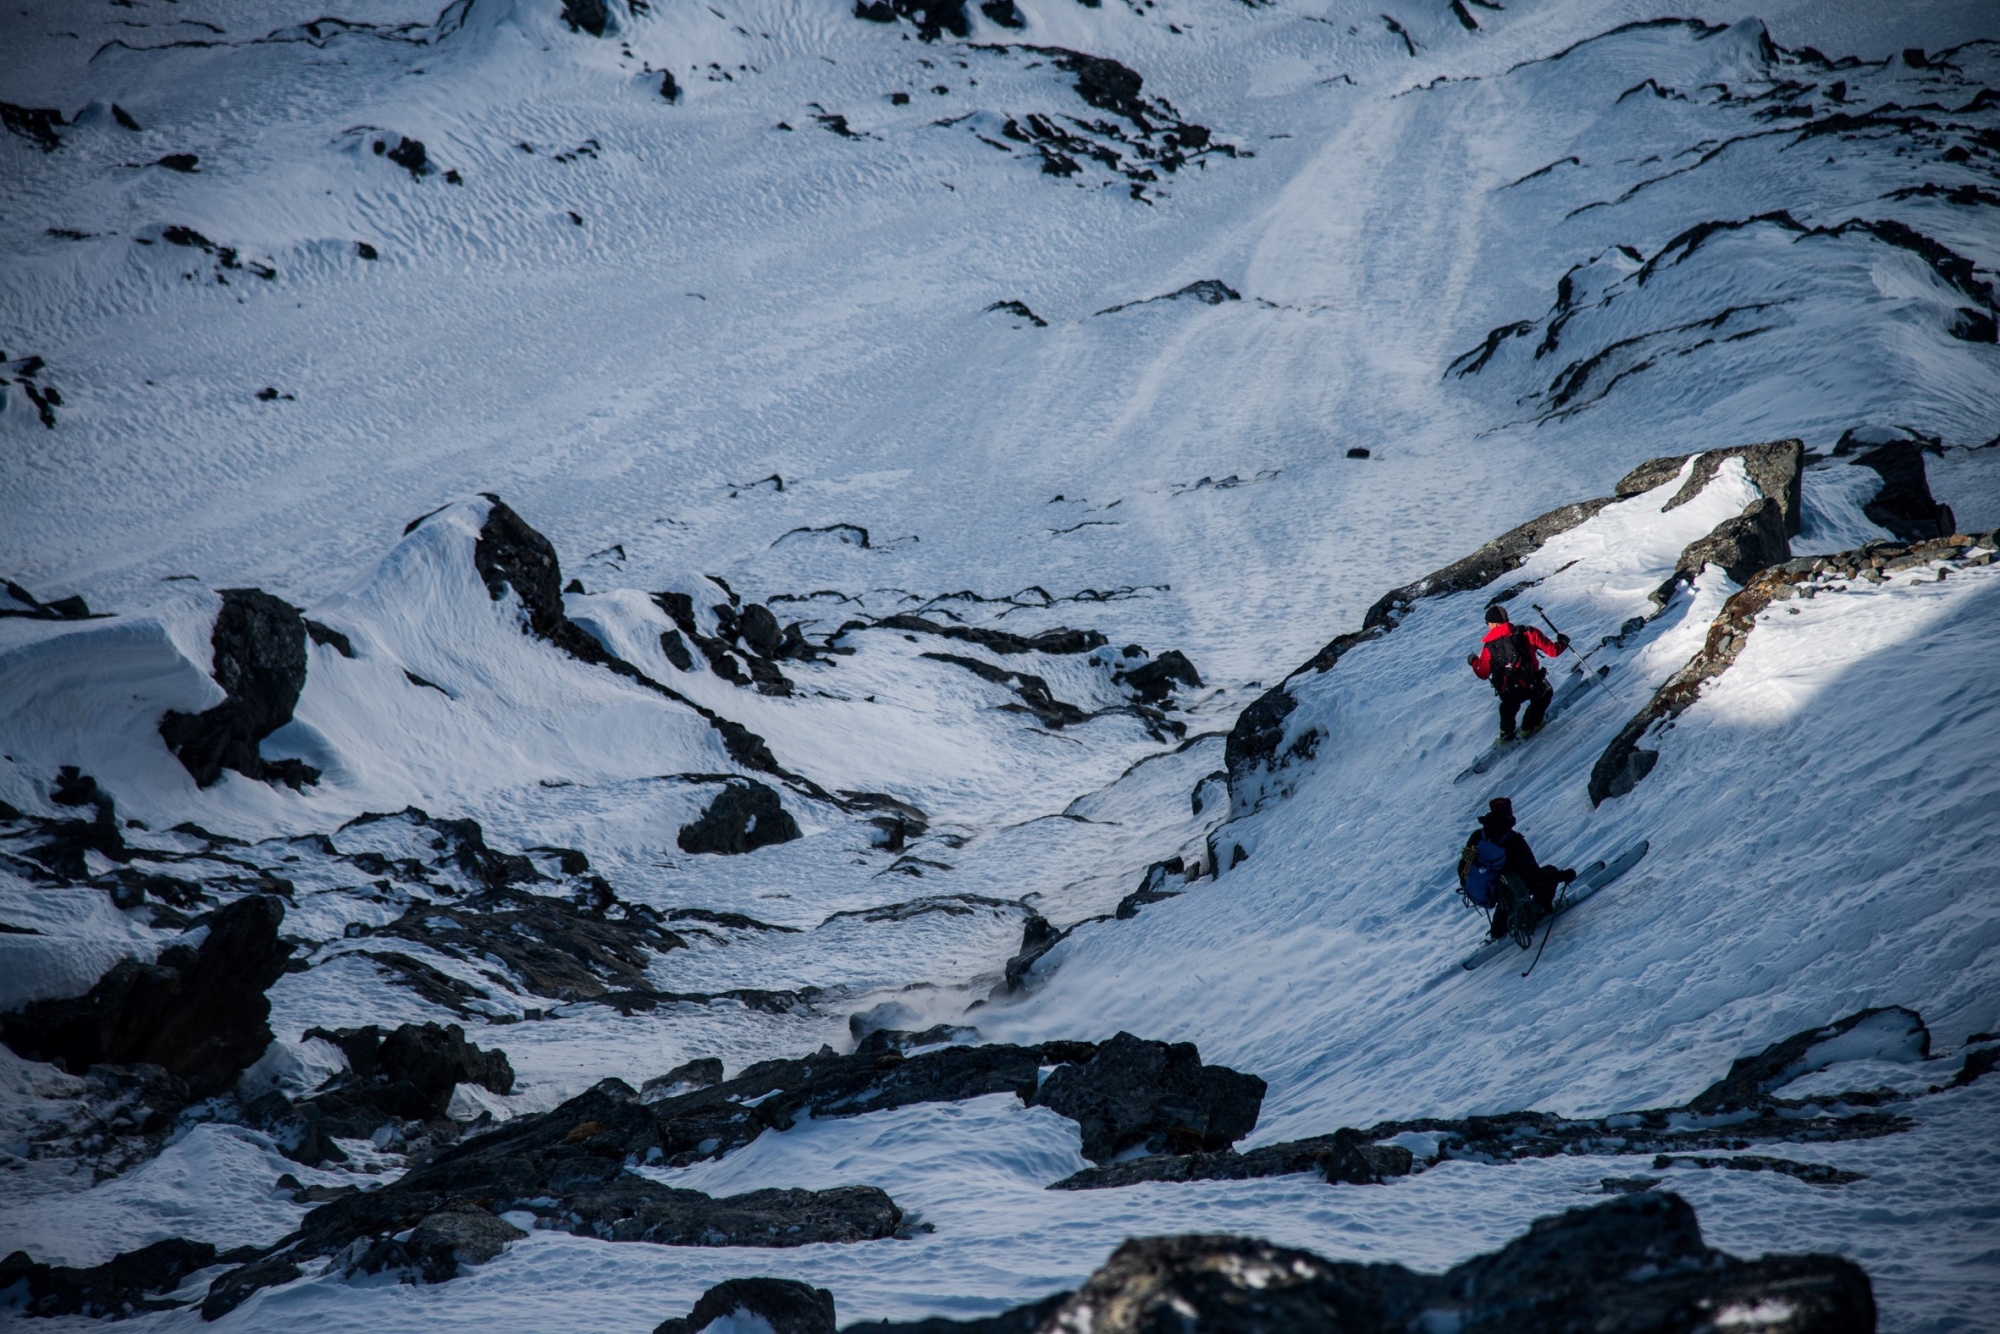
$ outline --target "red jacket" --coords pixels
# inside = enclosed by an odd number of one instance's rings
[[[1563,645],[1550,640],[1533,626],[1520,627],[1505,623],[1491,626],[1483,639],[1481,649],[1472,663],[1473,670],[1479,679],[1488,680],[1492,670],[1490,646],[1493,642],[1510,634],[1517,628],[1523,629],[1532,647],[1542,655],[1550,657],[1558,656],[1563,650]]]

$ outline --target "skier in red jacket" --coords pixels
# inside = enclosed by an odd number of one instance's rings
[[[1511,626],[1506,609],[1497,604],[1487,607],[1485,618],[1489,626],[1479,653],[1468,656],[1467,662],[1481,680],[1490,680],[1499,698],[1500,741],[1509,743],[1516,739],[1516,713],[1525,702],[1527,709],[1520,721],[1523,735],[1532,737],[1541,727],[1554,693],[1537,655],[1558,656],[1569,644],[1568,636],[1561,634],[1552,642],[1533,627]]]

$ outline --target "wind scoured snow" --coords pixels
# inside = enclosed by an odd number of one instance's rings
[[[76,764],[113,798],[134,867],[239,895],[261,874],[292,882],[285,929],[308,966],[271,987],[276,1044],[252,1082],[307,1085],[329,1073],[306,1029],[439,1020],[507,1051],[520,1080],[508,1099],[460,1086],[455,1115],[533,1113],[614,1074],[635,1084],[699,1056],[744,1065],[852,1043],[860,1026],[976,1025],[981,1038],[1168,1037],[1271,1083],[1253,1145],[1396,1116],[1615,1111],[1682,1101],[1767,1042],[1873,1005],[1921,1010],[1937,1048],[1928,1062],[1856,1029],[1784,1095],[1948,1084],[1968,1035],[2000,1028],[2000,923],[1979,874],[1997,862],[1992,569],[1919,570],[1766,609],[1734,665],[1661,735],[1651,775],[1593,811],[1583,781],[1607,741],[1696,650],[1734,586],[1714,567],[1591,664],[1612,670],[1548,731],[1476,780],[1452,781],[1494,733],[1492,697],[1464,668],[1487,599],[1515,585],[1586,648],[1642,616],[1684,547],[1757,497],[1739,462],[1672,511],[1675,483],[1607,507],[1489,588],[1423,602],[1299,689],[1287,743],[1317,728],[1315,755],[1233,795],[1213,778],[1234,716],[1382,595],[1550,507],[1599,495],[1644,458],[1795,436],[1823,455],[1850,429],[1925,438],[1932,487],[1969,532],[2000,524],[2000,351],[1975,335],[1994,310],[1990,159],[1996,55],[1990,6],[1712,5],[1670,24],[1640,4],[1511,3],[1467,29],[1441,5],[1386,26],[1378,6],[1169,0],[1147,7],[1025,0],[1018,33],[969,8],[968,42],[855,20],[845,0],[615,3],[606,39],[570,31],[555,0],[368,0],[343,10],[182,4],[0,14],[0,101],[62,110],[57,149],[0,134],[0,570],[45,600],[81,592],[101,621],[0,620],[0,800],[47,820],[56,770]],[[906,1240],[772,1252],[620,1245],[542,1231],[446,1285],[320,1274],[255,1295],[217,1328],[654,1327],[720,1279],[769,1272],[832,1288],[843,1319],[985,1314],[1078,1282],[1126,1235],[1214,1230],[1441,1270],[1647,1166],[1624,1156],[1442,1165],[1384,1188],[1332,1187],[1315,1177],[1047,1192],[1083,1164],[1073,1124],[1004,1097],[800,1125],[661,1180],[709,1191],[872,1183],[929,1225]],[[1784,1151],[1867,1175],[1835,1191],[1769,1172],[1660,1168],[1726,1250],[1840,1250],[1869,1269],[1888,1330],[1977,1329],[1991,1317],[1994,1080],[1913,1102],[1907,1134]],[[439,855],[409,806],[539,860],[578,849],[629,905],[747,915],[764,927],[708,925],[645,971],[661,992],[783,991],[797,1003],[683,1000],[636,1011],[533,994],[497,964],[398,939],[395,949],[485,994],[454,1011],[397,982],[363,950],[433,891],[354,863]],[[99,1185],[28,1148],[81,1082],[0,1050],[0,1248],[79,1265],[174,1234],[229,1245],[276,1240],[302,1215],[276,1176],[329,1185],[397,1171],[397,1156],[354,1145],[355,1171],[301,1169],[243,1126],[192,1124],[153,1161]],[[356,656],[313,642],[295,716],[262,750],[324,771],[302,793],[229,774],[204,791],[164,747],[159,716],[218,704],[209,639],[221,588],[256,585],[347,637]],[[1647,859],[1555,930],[1539,967],[1456,968],[1481,936],[1449,873],[1473,813],[1507,793],[1542,858],[1577,865],[1649,839]],[[726,591],[813,636],[899,612],[1028,635],[1062,624],[1106,635],[1101,652],[1024,655],[884,628],[852,629],[780,699],[671,665],[654,592],[690,593],[705,634]],[[79,993],[117,957],[152,958],[180,929],[0,864],[6,1004]],[[696,710],[524,634],[518,596],[491,598],[472,561],[494,493],[554,541],[576,624],[657,683],[760,736],[801,785],[744,770]],[[1056,59],[1030,45],[1112,57],[1229,146],[1141,183],[1093,157],[1063,177],[1005,127],[1033,116],[1118,147]],[[726,777],[771,783],[804,836],[739,858],[683,853],[676,841]],[[1832,457],[1808,466],[1798,555],[1878,541],[1875,472]],[[1185,651],[1205,685],[1177,690],[1168,741],[1115,678],[1128,644]],[[1211,843],[1248,858],[1127,920],[1104,920],[1155,863],[1205,864]],[[1036,677],[1090,720],[1053,729],[1009,709],[1014,690],[933,652]],[[1034,966],[1024,995],[994,994],[1031,911],[1074,933]],[[923,809],[929,828],[894,850],[841,792],[881,793]]]

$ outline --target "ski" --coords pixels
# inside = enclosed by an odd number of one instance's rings
[[[1579,698],[1589,692],[1610,671],[1607,665],[1593,672],[1573,673],[1557,692],[1544,719],[1542,731],[1549,726]],[[1457,783],[1477,774],[1484,774],[1502,757],[1525,742],[1496,742],[1456,776],[1453,781]]]
[[[1558,898],[1544,925],[1542,943],[1529,967],[1521,976],[1527,977],[1539,962],[1557,918],[1621,877],[1644,857],[1649,847],[1648,841],[1641,840],[1588,880],[1582,878],[1566,892]]]
[[[1644,857],[1650,845],[1646,840],[1642,840],[1609,862],[1596,862],[1582,871],[1577,881],[1558,897],[1551,912],[1541,925],[1552,928],[1555,919],[1586,900],[1624,875]],[[1475,969],[1515,944],[1509,936],[1488,943],[1462,962],[1461,968],[1468,971]]]

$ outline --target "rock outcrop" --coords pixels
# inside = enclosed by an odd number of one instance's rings
[[[563,605],[560,566],[553,545],[497,497],[486,493],[490,507],[474,551],[474,564],[496,602],[512,587],[527,613],[526,632],[549,642],[578,660],[604,667],[699,714],[718,734],[729,758],[749,769],[773,774],[822,798],[827,796],[815,783],[780,766],[762,737],[675,691],[604,648],[595,638],[569,618]]]
[[[214,1245],[172,1238],[120,1255],[101,1265],[78,1268],[34,1262],[26,1252],[17,1251],[0,1260],[0,1293],[24,1284],[23,1309],[27,1315],[45,1317],[74,1314],[98,1318],[120,1319],[151,1311],[174,1309],[179,1304],[166,1299],[189,1276],[222,1260],[227,1262],[235,1253],[219,1256]]]
[[[1449,1159],[1495,1164],[1566,1155],[1655,1155],[1655,1169],[1665,1169],[1671,1156],[1746,1149],[1754,1144],[1813,1143],[1878,1138],[1908,1130],[1914,1122],[1888,1109],[1908,1099],[1888,1090],[1862,1090],[1790,1100],[1774,1096],[1785,1083],[1828,1066],[1840,1048],[1827,1045],[1864,1027],[1870,1046],[1920,1060],[1929,1054],[1929,1035],[1919,1014],[1898,1007],[1865,1010],[1785,1038],[1734,1062],[1724,1078],[1685,1104],[1582,1119],[1525,1110],[1467,1117],[1400,1120],[1263,1146],[1244,1152],[1159,1153],[1091,1167],[1052,1184],[1051,1189],[1104,1189],[1149,1182],[1232,1180],[1317,1173],[1330,1183],[1373,1184],[1417,1172]],[[1857,1179],[1854,1174],[1788,1164],[1779,1168],[1829,1186]],[[1430,1145],[1419,1159],[1410,1143]],[[1967,1059],[1966,1071],[1974,1071],[1976,1050]],[[1992,1068],[1990,1060],[1971,1077]]]
[[[40,601],[21,585],[11,580],[0,580],[0,588],[4,588],[5,596],[0,599],[0,618],[16,617],[44,620],[82,620],[92,618],[87,602],[79,595],[68,596],[46,603]]]
[[[156,1066],[185,1083],[195,1099],[228,1090],[272,1042],[265,991],[283,972],[293,947],[277,939],[285,908],[275,897],[249,896],[216,910],[208,920],[208,935],[198,948],[172,945],[150,964],[127,959],[114,966],[81,998],[41,1001],[0,1017],[0,1038],[24,1058],[58,1062],[75,1075],[100,1064]]]
[[[1633,1334],[1717,1328],[1775,1334],[1871,1334],[1876,1324],[1871,1284],[1857,1264],[1835,1255],[1770,1255],[1748,1262],[1707,1246],[1692,1208],[1676,1195],[1645,1191],[1538,1221],[1502,1250],[1475,1257],[1439,1276],[1396,1265],[1336,1261],[1251,1238],[1196,1235],[1129,1239],[1079,1289],[986,1321],[851,1325],[849,1334],[941,1334],[945,1330],[1045,1334],[1086,1328],[1096,1334],[1144,1334],[1189,1328],[1233,1334],[1402,1334],[1411,1329],[1451,1329],[1466,1334]]]
[[[1128,686],[1149,703],[1160,704],[1167,700],[1178,684],[1199,689],[1203,682],[1192,664],[1179,650],[1167,650],[1158,657],[1132,669],[1115,674],[1114,679]]]
[[[1696,463],[1688,478],[1662,508],[1663,512],[1672,510],[1696,498],[1729,458],[1742,458],[1749,478],[1762,494],[1780,507],[1784,537],[1797,536],[1802,521],[1802,472],[1805,456],[1801,440],[1790,439],[1769,443],[1710,450],[1694,455],[1665,456],[1644,462],[1621,479],[1614,488],[1615,497],[1622,500],[1651,490],[1674,478],[1691,457]]]
[[[458,1272],[446,1257],[469,1257],[475,1264],[482,1249],[504,1245],[513,1231],[494,1226],[502,1213],[519,1210],[535,1213],[540,1225],[609,1241],[680,1245],[779,1247],[871,1240],[895,1235],[903,1214],[886,1194],[871,1186],[846,1186],[824,1191],[765,1189],[723,1199],[663,1185],[626,1170],[628,1161],[658,1162],[663,1109],[686,1098],[648,1106],[624,1082],[610,1078],[548,1113],[523,1117],[438,1153],[386,1187],[333,1199],[306,1215],[298,1232],[215,1284],[202,1314],[212,1320],[267,1282],[284,1282],[313,1256],[342,1256],[354,1271],[400,1270],[429,1281],[444,1281]],[[432,1245],[418,1244],[425,1227]]]
[[[258,589],[220,589],[223,602],[212,632],[212,674],[228,698],[197,716],[170,710],[162,718],[158,728],[167,745],[202,788],[214,785],[226,767],[255,779],[285,783],[296,790],[318,782],[319,771],[297,760],[266,761],[258,751],[261,741],[289,721],[305,682],[307,632],[300,610]]]
[[[386,1034],[376,1026],[335,1030],[309,1029],[303,1037],[322,1039],[342,1049],[350,1071],[307,1098],[294,1102],[274,1089],[246,1105],[245,1118],[271,1132],[287,1156],[310,1165],[345,1160],[347,1154],[331,1141],[336,1137],[369,1138],[382,1126],[410,1122],[435,1122],[444,1117],[458,1084],[477,1084],[503,1096],[512,1091],[515,1076],[504,1050],[483,1050],[467,1041],[459,1025],[404,1024]]]
[[[1638,744],[1661,724],[1668,724],[1697,700],[1707,683],[1725,673],[1741,653],[1761,614],[1774,602],[1845,590],[1854,579],[1878,584],[1891,575],[1939,561],[1962,567],[1990,564],[2000,543],[2000,530],[1975,536],[1951,535],[1909,545],[1878,543],[1853,551],[1791,560],[1758,573],[1724,603],[1699,650],[1614,737],[1594,765],[1586,787],[1593,806],[1628,793],[1654,769],[1659,753]]]
[[[1803,444],[1796,439],[1647,461],[1620,481],[1615,489],[1620,499],[1642,493],[1671,480],[1691,456],[1695,460],[1684,483],[1661,508],[1665,513],[1696,498],[1729,458],[1740,458],[1761,497],[1683,549],[1672,575],[1651,595],[1655,603],[1664,608],[1677,588],[1692,583],[1707,564],[1721,567],[1732,581],[1744,585],[1756,572],[1790,559],[1789,538],[1799,533],[1802,515]]]
[[[1754,574],[1790,558],[1790,548],[1784,532],[1784,517],[1779,504],[1765,496],[1750,503],[1739,515],[1722,521],[1706,535],[1684,547],[1673,574],[1651,595],[1655,604],[1664,607],[1678,587],[1692,584],[1706,565],[1720,566],[1733,583],[1746,584]]]

